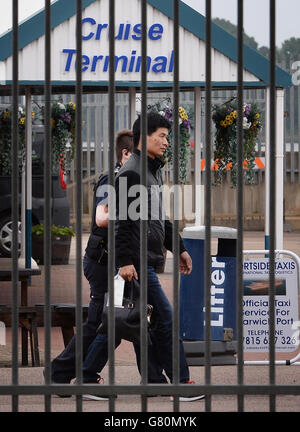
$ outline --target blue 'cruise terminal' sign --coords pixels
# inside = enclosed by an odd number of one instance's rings
[[[108,38],[108,24],[97,23],[95,18],[87,17],[82,20],[82,41],[89,41],[94,40],[99,41],[105,37]],[[120,71],[124,73],[140,72],[141,68],[141,56],[137,54],[137,50],[132,50],[129,56],[125,55],[115,56],[115,72]],[[90,70],[90,72],[96,72],[100,69],[103,72],[107,72],[109,67],[109,55],[104,55],[99,52],[94,55],[90,56],[82,54],[82,72]],[[162,73],[173,73],[173,50],[169,56],[157,56],[153,58],[147,55],[147,72]],[[120,40],[127,41],[131,40],[136,41],[141,41],[142,35],[141,24],[120,23],[116,29],[115,40]],[[67,48],[63,48],[62,51],[66,56],[64,71],[67,72],[76,67],[76,49]],[[162,24],[154,23],[148,28],[147,33],[148,38],[152,41],[158,41],[163,37],[164,29]]]

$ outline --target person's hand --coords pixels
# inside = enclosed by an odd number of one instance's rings
[[[109,217],[108,206],[106,206],[99,204],[96,208],[95,223],[96,221],[97,226],[102,227],[108,227]]]
[[[135,267],[133,266],[135,265],[128,265],[126,266],[120,267],[119,271],[119,275],[125,280],[130,282],[132,279],[133,276],[137,281],[138,277]]]
[[[192,260],[190,256],[187,251],[184,251],[180,256],[180,271],[182,274],[189,275],[192,271]]]

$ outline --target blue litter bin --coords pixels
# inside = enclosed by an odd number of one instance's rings
[[[237,230],[232,228],[211,226],[211,238],[217,238],[218,244],[217,255],[212,257],[211,280],[211,341],[223,341],[221,342],[236,340],[236,246]],[[205,338],[205,293],[204,280],[205,226],[192,226],[184,229],[182,237],[186,248],[193,260],[193,270],[191,275],[181,275],[180,300],[180,332],[182,340],[198,340],[203,341]]]

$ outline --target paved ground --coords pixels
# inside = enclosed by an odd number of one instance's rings
[[[236,384],[236,366],[214,366],[212,370],[212,384]],[[132,364],[116,366],[116,384],[138,384],[140,380],[136,367]],[[232,412],[237,411],[237,396],[225,395],[212,396],[212,411],[221,412]],[[115,412],[139,412],[141,408],[140,396],[135,395],[119,395],[115,407]],[[264,366],[246,366],[245,371],[245,383],[252,384],[268,384],[268,369]],[[276,383],[281,384],[300,384],[299,367],[279,366],[277,370]],[[19,368],[19,384],[43,384],[42,368],[28,368]],[[19,411],[44,411],[44,396],[19,396]],[[267,396],[245,396],[245,411],[252,412],[264,412],[269,411],[269,400]],[[277,411],[284,412],[300,412],[300,396],[277,396]],[[169,412],[173,411],[173,405],[168,397],[158,397],[148,399],[148,412]],[[69,412],[76,411],[76,397],[63,399],[52,396],[52,411]],[[87,412],[102,411],[108,411],[108,401],[83,401],[83,411]],[[201,412],[205,410],[205,402],[199,401],[180,404],[180,411]],[[191,367],[191,377],[198,383],[204,383],[204,367]],[[0,412],[11,411],[11,396],[0,396]],[[0,368],[0,384],[7,384],[11,383],[11,370],[7,368]],[[102,372],[107,383],[107,368]]]
[[[51,302],[73,302],[75,290],[75,242],[72,243],[70,262],[68,266],[53,266],[52,273],[52,281],[53,291],[56,298]],[[124,341],[116,351],[116,383],[125,384],[138,384],[140,380],[135,363],[135,357],[131,344]],[[0,384],[11,384],[11,330],[7,329],[5,346],[0,346]],[[235,366],[212,366],[212,383],[219,384],[236,384],[237,370]],[[300,385],[300,366],[277,366],[276,371],[276,383]],[[269,374],[267,366],[255,366],[245,366],[245,383],[254,384],[267,384]],[[132,395],[120,395],[116,403],[116,412],[137,412],[141,410],[140,396]],[[19,384],[43,384],[42,368],[19,367]],[[19,396],[19,411],[44,411],[44,398],[40,396]],[[219,395],[212,398],[212,411],[237,411],[236,397]],[[277,411],[300,412],[300,396],[277,396]],[[246,396],[245,401],[245,411],[269,411],[269,401],[267,396]],[[260,232],[245,232],[244,249],[264,249],[264,235]],[[173,406],[168,397],[149,398],[148,410],[154,412],[172,411]],[[169,254],[165,271],[160,277],[161,282],[168,296],[172,302],[172,261],[171,254]],[[76,410],[76,398],[62,399],[52,397],[52,411],[59,411],[70,412]],[[300,233],[284,233],[284,248],[292,251],[300,255]],[[63,349],[63,343],[59,328],[53,328],[51,335],[51,352],[53,358]],[[31,292],[31,304],[42,303],[43,295],[43,273],[39,280],[34,282]],[[108,402],[90,402],[84,402],[83,411],[108,411]],[[205,367],[197,366],[190,367],[192,379],[202,385],[205,381]],[[205,406],[203,401],[181,404],[180,411],[203,411]],[[11,396],[0,396],[0,411],[11,411]],[[39,327],[39,343],[42,362],[44,351],[44,329]],[[88,303],[88,286],[83,278],[83,301]],[[266,357],[252,354],[248,359],[261,359]],[[3,290],[1,290],[0,303],[8,303],[3,301]],[[102,373],[107,382],[107,367]],[[83,239],[83,248],[87,239],[86,234]]]

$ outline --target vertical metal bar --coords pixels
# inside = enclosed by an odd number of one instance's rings
[[[76,80],[76,123],[75,127],[76,141],[76,380],[77,384],[82,384],[82,66],[82,24],[82,0],[76,0],[76,43],[77,57]],[[76,410],[82,412],[82,396],[76,396]]]
[[[195,148],[195,176],[194,174],[195,182],[194,180],[195,186],[194,200],[195,202],[195,225],[198,226],[203,224],[203,219],[202,215],[203,211],[203,207],[202,186],[201,181],[202,177],[201,168],[201,145],[202,141],[201,136],[202,132],[201,115],[201,87],[194,87],[194,108],[195,116],[194,114],[195,122],[194,136]]]
[[[12,194],[12,201],[11,205],[12,211],[12,282],[13,301],[12,314],[12,385],[17,386],[18,384],[18,341],[19,311],[18,280],[19,276],[18,265],[18,224],[19,198],[18,194],[19,186],[18,157],[18,96],[19,92],[18,73],[18,0],[13,0],[13,37],[12,41],[13,49],[13,63],[12,67],[13,77],[13,84],[12,88],[13,100],[12,127],[12,154],[11,152],[12,168],[11,186]],[[19,397],[17,394],[12,397],[12,411],[17,413]]]
[[[45,259],[44,266],[44,296],[45,300],[44,315],[45,339],[45,382],[48,386],[51,382],[51,295],[51,211],[51,125],[51,41],[51,27],[50,0],[45,0],[45,90],[45,114],[44,123],[45,127],[44,170],[44,197],[45,201],[44,214],[44,255]],[[51,396],[45,395],[45,412],[51,412]]]
[[[269,225],[270,219],[270,186],[270,114],[269,110],[270,106],[270,88],[266,88],[265,93],[265,104],[266,108],[265,109],[265,249],[268,250],[269,248],[269,241],[270,229]]]
[[[108,146],[109,138],[109,133],[108,128],[104,127],[103,132],[103,160],[102,158],[103,163],[102,167],[103,171],[108,171],[109,169],[109,155],[109,150]],[[103,115],[103,125],[108,125],[110,120],[109,117],[109,110],[105,107],[107,107],[107,102],[105,97],[105,106],[104,106],[102,111]],[[106,99],[109,100],[109,97]]]
[[[294,119],[295,113],[295,86],[293,86],[289,88],[290,96],[290,106],[289,110],[290,114],[290,164],[290,179],[291,183],[295,183],[295,132],[294,134],[295,123]],[[292,66],[293,60],[291,57],[290,64],[290,70],[292,70]]]
[[[95,124],[95,145],[94,149],[95,155],[95,160],[94,164],[95,168],[95,175],[97,175],[100,171],[100,159],[101,151],[100,149],[101,143],[99,127],[99,116],[100,110],[99,106],[95,106],[95,109],[93,121]],[[97,98],[95,102],[96,104],[97,102]]]
[[[283,248],[283,221],[284,213],[283,200],[284,192],[283,185],[284,187],[283,176],[283,161],[284,157],[283,153],[284,127],[284,89],[276,89],[276,147],[275,151],[276,171],[276,195],[282,199],[276,199],[276,218],[275,245],[275,249],[282,250]]]
[[[20,258],[24,259],[24,263],[26,259],[26,230],[22,228],[21,233],[21,249]],[[26,175],[25,168],[26,167],[22,166],[21,185],[21,195],[22,197],[26,197]],[[22,199],[21,202],[21,227],[24,226],[25,228],[26,224],[26,200]]]
[[[173,13],[174,17],[173,28],[174,69],[173,80],[173,166],[173,182],[174,186],[173,217],[173,236],[172,240],[173,248],[173,307],[174,311],[173,316],[173,384],[179,384],[179,286],[180,282],[179,277],[179,246],[178,242],[179,228],[179,218],[178,211],[181,207],[179,191],[179,113],[179,30],[179,0],[173,0]],[[175,412],[179,411],[179,397],[174,397],[173,406],[173,411]]]
[[[287,179],[287,148],[286,144],[287,130],[287,122],[285,117],[284,122],[284,146],[283,144],[284,150],[284,169],[283,173],[284,183],[286,183]],[[285,107],[286,105],[286,97],[285,99]],[[300,112],[298,109],[299,116],[300,116]],[[298,125],[299,124],[300,118],[298,120]],[[298,102],[298,107],[299,105],[299,100]],[[298,139],[299,140],[300,136]],[[300,183],[300,178],[299,181]],[[299,91],[299,88],[298,89]]]
[[[276,208],[276,160],[275,156],[276,146],[276,72],[275,68],[276,66],[276,0],[270,0],[270,144],[271,142],[270,149],[270,251],[269,258],[270,262],[269,269],[270,267],[269,280],[270,285],[269,292],[269,316],[270,320],[269,331],[269,359],[270,363],[269,370],[269,384],[275,384],[275,306],[274,302],[275,298],[274,288],[275,284],[275,246],[276,220],[275,216]],[[275,411],[275,395],[270,395],[270,410],[271,412]]]
[[[243,0],[237,0],[238,16],[238,85],[237,94],[238,92],[237,105],[238,116],[237,123],[237,226],[238,230],[237,239],[237,255],[236,284],[237,290],[236,294],[237,304],[237,351],[238,357],[237,380],[239,385],[243,385],[243,300],[243,158],[244,149],[243,140],[243,11],[244,7]],[[243,395],[238,395],[238,411],[243,411],[244,407],[244,399]]]
[[[136,114],[136,88],[132,87],[130,88],[129,89],[129,108],[128,123],[128,127],[131,129],[135,120]]]
[[[297,90],[297,97],[298,117],[298,123],[297,121],[298,127],[298,171],[298,184],[300,184],[300,88],[298,85]],[[286,120],[284,121],[285,129],[284,145],[285,147],[286,135]],[[286,166],[286,151],[284,147],[284,166]],[[285,175],[284,181],[286,181],[286,177]],[[287,89],[286,92],[287,94]]]
[[[142,199],[141,206],[141,213],[142,215],[140,227],[140,261],[141,265],[140,270],[140,282],[141,290],[140,288],[141,321],[141,366],[142,384],[147,384],[148,379],[147,374],[147,323],[146,319],[147,297],[147,215],[144,214],[147,204]],[[141,115],[141,136],[142,140],[141,145],[140,174],[140,179],[142,187],[147,187],[147,0],[142,0],[141,5],[142,37],[142,57],[141,80],[141,94],[142,98]],[[147,411],[147,397],[143,396],[141,398],[141,409],[143,412]],[[144,197],[141,192],[141,197]]]
[[[210,341],[211,335],[211,328],[210,324],[211,320],[211,308],[210,299],[211,295],[210,291],[211,271],[211,170],[209,170],[211,158],[211,0],[206,0],[206,71],[205,75],[206,79],[205,90],[205,117],[206,121],[205,134],[205,157],[206,161],[205,180],[205,267],[205,336],[205,382],[207,385],[211,383],[211,345]],[[211,411],[211,396],[207,394],[205,401],[205,407],[206,411]]]
[[[262,145],[261,138],[258,143],[258,150],[257,154],[261,159],[262,155]],[[262,184],[262,171],[261,168],[258,172],[257,177],[257,182],[258,184]]]
[[[109,184],[113,188],[115,183],[114,168],[114,151],[115,115],[115,42],[114,38],[115,24],[115,0],[110,0],[109,5],[109,109]],[[114,278],[115,256],[115,241],[114,243],[115,229],[114,220],[110,217],[108,228],[108,279],[109,301],[109,311],[108,330],[109,344],[108,349],[109,357],[109,385],[115,385],[115,357],[114,353],[115,345],[115,325],[114,302]],[[114,412],[115,408],[115,403],[114,398],[110,397],[109,402],[109,411]],[[112,204],[110,199],[108,207],[112,209]],[[108,198],[112,198],[110,193]]]
[[[91,124],[92,120],[91,113],[92,113],[91,106],[87,106],[86,113],[87,132],[86,157],[86,176],[89,180],[91,176]],[[93,207],[93,200],[92,196],[91,189],[89,186],[88,188],[87,205],[89,217],[90,216],[92,215]],[[87,184],[90,185],[90,179]]]
[[[26,90],[26,140],[25,139],[26,145],[26,185],[26,251],[25,255],[26,261],[26,267],[31,269],[32,243],[31,235],[32,227],[32,113],[31,89],[28,87]]]

